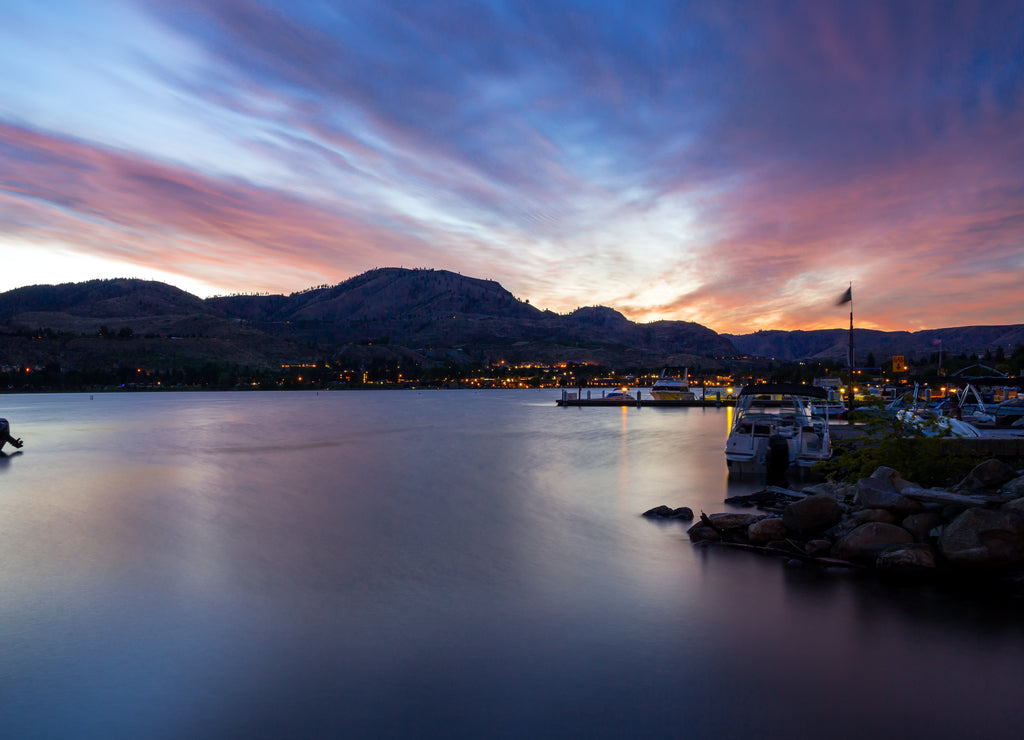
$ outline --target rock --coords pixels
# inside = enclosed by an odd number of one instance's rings
[[[842,518],[842,508],[833,497],[823,494],[817,494],[797,501],[789,505],[783,512],[782,521],[789,530],[797,535],[804,536],[820,532],[830,528],[839,522]]]
[[[894,524],[899,521],[898,517],[891,512],[884,509],[862,509],[855,512],[841,521],[840,523],[827,532],[828,534],[835,539],[841,538],[859,526],[866,523],[875,521],[882,522],[889,524]]]
[[[955,565],[985,567],[994,567],[1024,562],[1024,518],[1012,512],[979,508],[972,508],[965,511],[945,527],[939,539],[939,546],[942,553],[949,562]]]
[[[914,513],[920,511],[922,507],[920,503],[904,496],[895,488],[887,478],[881,477],[877,478],[873,477],[860,479],[857,484],[856,502],[863,508],[880,508],[903,514]]]
[[[913,535],[915,541],[919,543],[927,542],[930,532],[944,523],[944,520],[940,514],[936,512],[924,512],[909,515],[902,520],[901,526]]]
[[[762,518],[761,515],[740,513],[719,513],[710,515],[708,518],[715,529],[721,532],[734,532],[741,531],[745,533],[751,524]]]
[[[895,545],[887,549],[878,556],[875,562],[875,568],[891,572],[910,573],[933,570],[936,568],[936,558],[934,550],[929,545],[919,544]]]
[[[945,521],[952,521],[966,510],[973,507],[961,505],[962,504],[950,504],[942,508],[941,515]]]
[[[856,496],[856,484],[840,484],[835,486],[834,494],[838,501],[853,501]]]
[[[661,505],[644,512],[642,516],[650,518],[667,518],[671,516],[674,510],[666,505]]]
[[[912,487],[916,485],[903,479],[899,472],[892,468],[885,466],[880,466],[870,477],[871,479],[886,482],[896,490],[901,491],[907,487]]]
[[[713,542],[721,540],[721,536],[714,528],[703,522],[699,522],[686,530],[692,542]]]
[[[1024,476],[1020,476],[1004,484],[1002,491],[1012,495],[1024,497]]]
[[[831,496],[832,498],[836,498],[836,484],[829,481],[823,482],[807,486],[802,489],[802,492],[808,495],[813,495],[822,494]]]
[[[757,521],[749,525],[747,532],[748,538],[751,544],[760,545],[764,545],[776,540],[783,540],[787,537],[789,533],[781,517],[775,516],[771,516]]]
[[[897,523],[898,517],[892,512],[888,510],[880,508],[867,508],[856,512],[850,517],[851,521],[858,525],[870,522],[881,522],[891,524]]]
[[[1024,496],[1007,502],[1000,507],[1002,511],[1024,516]]]
[[[908,531],[896,525],[879,522],[869,522],[859,526],[836,542],[832,549],[832,555],[841,559],[872,564],[876,561],[879,555],[893,545],[913,543],[913,537]]]
[[[828,555],[833,543],[826,539],[812,539],[807,542],[805,546],[805,552],[811,556],[816,557]]]
[[[672,519],[689,521],[694,518],[693,510],[688,507],[671,508],[665,505],[661,505],[644,512],[641,516],[649,518]]]
[[[976,491],[987,489],[996,489],[1013,480],[1017,477],[1015,469],[1000,460],[990,459],[977,465],[968,475],[952,489],[957,492]]]

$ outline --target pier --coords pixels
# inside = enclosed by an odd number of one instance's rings
[[[608,398],[601,396],[593,397],[588,390],[586,397],[578,392],[563,391],[561,397],[556,400],[556,404],[561,407],[575,406],[580,407],[687,407],[708,408],[735,406],[736,398],[717,398],[682,400],[660,400],[649,397],[643,397],[642,391],[637,391],[635,397],[625,398],[620,397]]]

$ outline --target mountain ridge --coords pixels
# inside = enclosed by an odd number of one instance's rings
[[[413,362],[587,362],[615,367],[701,366],[721,367],[734,357],[753,356],[783,361],[831,360],[845,363],[849,333],[844,329],[804,331],[763,330],[749,334],[719,334],[699,323],[662,320],[639,325],[608,306],[588,306],[563,315],[522,302],[496,282],[442,270],[386,267],[368,271],[335,285],[324,285],[289,294],[215,296],[204,300],[166,283],[127,278],[22,287],[0,294],[0,366],[53,361],[72,366],[127,361],[157,363],[220,361],[253,363],[264,367],[344,356],[364,359],[385,354]],[[860,365],[872,355],[878,364],[897,354],[910,359],[942,350],[948,354],[980,352],[1024,343],[1024,324],[997,326],[954,327],[905,333],[855,329],[854,341]],[[135,340],[133,345],[89,341],[112,336]],[[35,344],[25,339],[35,333]]]

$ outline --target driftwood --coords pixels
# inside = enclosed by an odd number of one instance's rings
[[[772,493],[785,495],[796,498],[805,498],[811,495],[801,491],[775,486],[767,486],[764,490]]]
[[[810,562],[827,567],[841,567],[853,569],[864,569],[863,565],[840,559],[828,557],[810,555],[798,549],[795,544],[787,540],[787,543],[794,549],[782,548],[773,545],[761,546],[743,542],[729,541],[714,542],[714,546],[724,546],[771,556],[782,556],[800,560],[806,562]]]
[[[933,489],[906,488],[900,492],[905,497],[925,502],[961,505],[968,507],[973,507],[991,505],[1000,505],[1018,497],[1007,494],[986,494],[968,495]]]

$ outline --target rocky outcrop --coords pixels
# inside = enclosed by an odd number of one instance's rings
[[[699,521],[687,531],[693,543],[719,543],[792,558],[873,569],[886,574],[908,575],[993,571],[1024,575],[1024,476],[1003,463],[993,460],[980,464],[952,489],[923,489],[890,468],[880,468],[851,487],[822,483],[801,491],[772,488],[757,494],[727,499],[730,504],[760,508],[765,514],[741,513],[701,514]]]
[[[649,518],[691,521],[694,517],[694,512],[688,507],[683,507],[673,508],[663,505],[644,511],[643,516]]]

